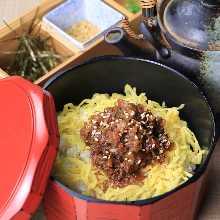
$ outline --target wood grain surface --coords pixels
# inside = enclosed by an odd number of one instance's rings
[[[209,189],[207,194],[200,209],[198,220],[220,220],[220,141],[219,141],[216,147],[214,154],[212,158],[212,166],[210,174],[209,181],[208,185]],[[12,20],[25,12],[35,5],[36,5],[43,1],[44,0],[0,0],[0,25],[4,25],[3,24],[2,20],[4,19],[8,22]],[[43,220],[44,218],[42,215],[42,211],[39,211],[34,218],[34,220]]]

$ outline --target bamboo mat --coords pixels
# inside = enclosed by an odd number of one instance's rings
[[[216,149],[212,159],[212,163],[211,174],[209,178],[209,189],[208,193],[205,198],[202,206],[200,209],[199,217],[198,220],[220,220],[220,141],[219,141],[216,147]],[[23,13],[28,10],[35,5],[36,5],[42,1],[43,0],[0,0],[0,25],[2,25],[2,19],[9,21],[15,18]],[[38,212],[34,220],[43,220],[42,212]]]

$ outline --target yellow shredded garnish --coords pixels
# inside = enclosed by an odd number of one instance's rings
[[[193,132],[187,127],[187,123],[179,118],[179,112],[184,106],[167,108],[164,102],[162,106],[158,103],[154,101],[148,100],[144,92],[137,96],[136,89],[127,84],[125,87],[125,95],[115,93],[111,95],[105,94],[94,94],[92,98],[83,100],[78,106],[71,104],[66,104],[63,110],[58,116],[59,129],[61,136],[61,140],[60,149],[54,167],[53,176],[58,180],[72,189],[86,195],[92,196],[101,199],[115,201],[127,201],[145,199],[160,195],[175,188],[192,177],[195,166],[201,163],[204,155],[206,154],[207,150],[201,148]],[[91,165],[89,147],[80,139],[80,130],[89,117],[98,112],[102,112],[105,108],[114,106],[119,98],[131,103],[144,105],[146,109],[150,110],[155,115],[165,119],[165,130],[168,135],[170,140],[175,144],[172,150],[167,153],[167,157],[165,163],[161,164],[155,164],[147,166],[144,171],[146,175],[142,185],[130,185],[120,188],[114,188],[109,186],[105,190],[107,178],[103,172],[99,171]]]

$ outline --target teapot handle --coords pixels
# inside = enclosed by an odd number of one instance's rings
[[[129,41],[129,37],[125,31],[121,28],[120,27],[116,27],[107,31],[104,37],[105,42],[118,48],[121,52],[123,54],[127,56],[152,59],[156,60],[155,59],[155,51],[149,50],[142,48]]]
[[[161,29],[160,28],[157,21],[157,12],[156,8],[157,0],[140,0],[140,4],[142,9],[142,16],[143,20],[140,25],[140,32],[144,35],[144,39],[150,42],[157,52],[158,60],[160,60],[160,58],[165,59],[170,58],[171,54],[170,48],[165,44]]]
[[[151,44],[155,49],[155,50],[157,53],[157,60],[163,59],[167,59],[170,58],[171,54],[171,49],[166,46],[163,42],[162,35],[161,36],[161,31],[158,25],[154,27],[154,30],[149,30],[143,21],[140,25],[140,31],[143,35],[145,40],[146,40],[151,43]]]

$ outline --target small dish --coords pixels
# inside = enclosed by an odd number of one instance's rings
[[[76,46],[82,50],[88,47],[93,43],[94,43],[96,39],[104,35],[107,30],[115,26],[123,19],[123,15],[100,0],[69,0],[67,1],[51,11],[43,17],[43,21],[46,26],[51,29],[59,35],[68,42]],[[78,41],[66,32],[69,29],[81,21],[88,21],[99,29],[98,33],[89,39],[83,42]]]

